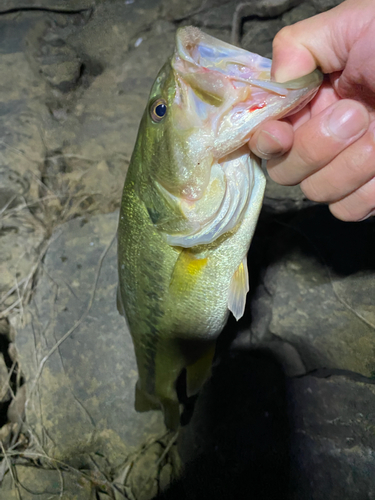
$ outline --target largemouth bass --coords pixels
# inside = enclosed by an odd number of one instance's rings
[[[258,158],[251,154],[246,144],[256,126],[265,120],[284,116],[292,110],[301,107],[314,96],[322,80],[322,75],[316,71],[300,79],[282,84],[270,81],[271,61],[213,38],[193,27],[178,29],[174,55],[166,63],[156,78],[141,122],[135,147],[124,186],[118,233],[119,283],[118,308],[127,318],[135,349],[139,376],[136,388],[135,408],[140,411],[158,408],[163,410],[167,427],[173,429],[179,426],[180,406],[176,391],[176,380],[186,369],[186,395],[195,395],[209,376],[217,338],[224,326],[230,310],[238,320],[243,315],[248,287],[247,254],[262,204],[265,182]]]

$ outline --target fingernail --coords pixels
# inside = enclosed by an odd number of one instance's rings
[[[276,70],[273,75],[273,79],[277,82],[287,82],[298,78],[303,76],[308,73],[301,73],[301,69],[296,70],[296,68],[281,67],[281,68]]]
[[[370,213],[365,216],[364,218],[360,219],[360,221],[364,221],[370,218],[371,217],[375,216],[375,209],[373,209]]]
[[[365,109],[359,104],[352,102],[346,102],[337,103],[335,108],[329,117],[328,122],[328,126],[332,134],[343,140],[347,140],[356,136],[367,129],[368,123],[368,115]]]
[[[256,145],[257,149],[262,155],[267,156],[272,156],[282,153],[283,149],[280,143],[276,137],[266,131],[260,131],[257,141]]]

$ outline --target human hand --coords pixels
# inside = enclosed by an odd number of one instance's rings
[[[320,202],[328,202],[330,210],[337,218],[347,221],[361,220],[375,214],[375,2],[371,0],[348,0],[336,8],[282,29],[275,37],[273,45],[274,52],[272,74],[276,81],[287,81],[304,75],[319,67],[328,76],[311,103],[298,113],[284,120],[267,122],[257,129],[249,142],[250,149],[258,156],[269,160],[267,166],[271,178],[282,185],[294,185],[300,183],[302,191],[309,199]]]

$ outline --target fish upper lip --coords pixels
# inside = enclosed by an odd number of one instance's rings
[[[300,78],[281,83],[271,80],[270,71],[272,61],[247,51],[243,49],[218,40],[206,34],[197,28],[189,26],[178,29],[176,37],[176,50],[171,62],[173,69],[183,78],[184,74],[209,71],[218,73],[223,78],[263,88],[278,95],[287,95],[289,90],[298,90],[304,88],[311,89],[320,85],[323,78],[322,73],[318,70]],[[244,78],[234,72],[226,69],[231,66],[241,65],[248,70],[248,77]],[[212,50],[212,56],[197,51],[194,55],[194,49],[201,45]],[[204,65],[200,58],[208,58],[209,68]],[[229,56],[221,69],[220,64],[225,58],[225,51]]]

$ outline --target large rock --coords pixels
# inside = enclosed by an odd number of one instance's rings
[[[291,485],[290,500],[298,500],[310,498],[317,500],[340,500],[344,498],[357,500],[374,498],[375,494],[375,417],[375,388],[374,381],[358,377],[350,373],[330,376],[327,372],[324,378],[309,376],[293,380],[288,383],[288,393],[292,433],[291,438]]]
[[[44,160],[45,146],[43,142],[43,120],[48,112],[43,102],[44,88],[30,67],[23,46],[24,36],[32,23],[32,16],[14,19],[14,14],[0,15],[0,71],[1,75],[0,133],[0,245],[2,250],[0,254],[0,309],[2,314],[6,316],[20,306],[20,297],[23,301],[31,287],[33,271],[38,262],[46,231],[44,225],[31,213],[30,208],[34,208],[38,205],[40,181],[40,167]],[[34,13],[34,20],[39,17],[41,13]]]
[[[28,9],[58,11],[65,12],[80,11],[94,7],[98,0],[2,0],[0,7],[0,12],[15,12]]]
[[[249,490],[256,499],[300,500],[347,499],[356,500],[373,499],[375,491],[375,436],[375,381],[348,372],[328,371],[295,378],[285,377],[282,368],[268,350],[242,349],[223,355],[221,362],[213,371],[213,375],[198,397],[192,419],[188,425],[182,428],[180,436],[180,450],[186,465],[184,475],[161,497],[166,500],[178,498],[182,500],[247,498]]]
[[[300,212],[295,216],[280,215],[262,219],[259,229],[264,238],[258,269],[263,265],[265,270],[257,277],[258,288],[254,282],[253,291],[255,296],[251,306],[252,318],[250,329],[253,343],[271,340],[276,337],[289,342],[297,349],[308,371],[323,367],[345,369],[371,376],[375,373],[375,310],[374,306],[375,288],[375,220],[362,223],[343,223],[331,216],[327,208],[315,206]]]
[[[21,12],[2,14],[0,21],[0,71],[3,76],[2,81],[0,161],[0,241],[3,251],[0,256],[0,309],[6,314],[20,312],[20,298],[27,299],[34,273],[43,254],[45,240],[56,224],[81,214],[111,212],[119,206],[123,182],[139,124],[153,80],[173,48],[175,26],[158,20],[159,3],[145,0],[134,2],[98,2],[89,16],[85,9],[94,2],[67,2],[57,0],[49,4],[50,12],[45,12],[47,2],[22,2],[6,2],[6,11],[19,8]]]
[[[132,342],[124,320],[119,314],[116,307],[117,269],[115,237],[118,217],[115,213],[94,217],[90,220],[76,219],[64,225],[53,234],[32,300],[24,315],[24,325],[16,325],[17,332],[16,343],[19,353],[19,361],[26,379],[27,396],[26,411],[27,426],[48,455],[78,465],[86,464],[87,454],[94,453],[105,456],[110,466],[118,465],[148,437],[154,436],[163,431],[162,417],[158,411],[139,415],[134,409],[134,390],[137,374]]]
[[[18,465],[13,468],[13,477],[10,473],[6,475],[1,487],[1,495],[4,500],[20,500],[48,500],[52,498],[62,498],[65,500],[92,500],[92,485],[87,479],[87,474],[76,471],[62,471],[58,470],[44,469],[22,465]]]

